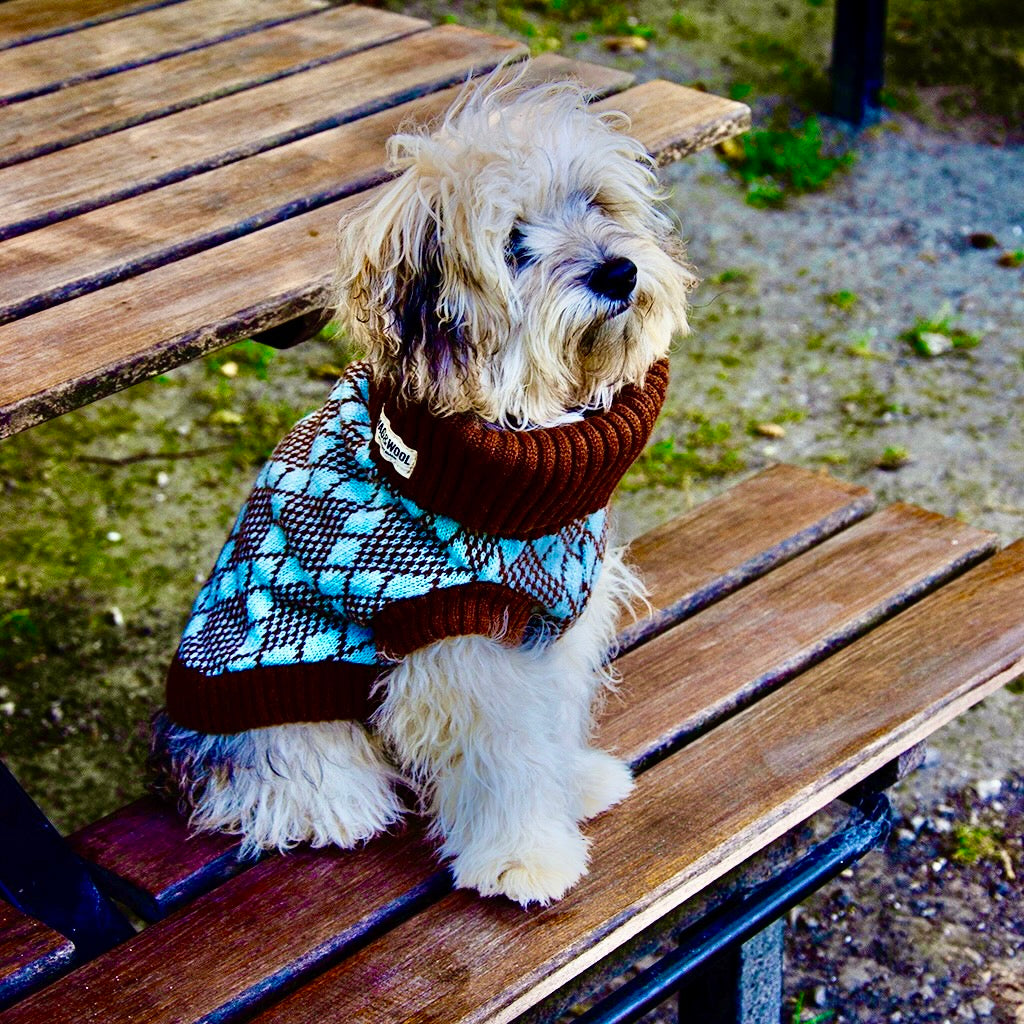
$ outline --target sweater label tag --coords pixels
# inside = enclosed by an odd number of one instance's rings
[[[393,429],[383,409],[381,409],[379,421],[376,428],[375,437],[382,457],[402,476],[407,479],[411,476],[417,460],[417,451],[407,446]]]

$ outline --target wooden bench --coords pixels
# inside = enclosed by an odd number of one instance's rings
[[[874,512],[868,492],[809,472],[779,465],[638,540],[632,549],[651,586],[653,614],[623,630],[622,700],[611,703],[601,725],[601,741],[624,753],[639,770],[638,790],[626,802],[592,823],[593,871],[563,902],[527,913],[510,903],[453,891],[416,826],[351,853],[303,851],[250,866],[238,864],[228,838],[189,839],[178,816],[153,799],[143,799],[70,837],[111,891],[153,925],[3,1013],[6,1021],[353,1020],[509,1021],[539,1005],[532,1019],[547,1020],[596,981],[591,967],[621,947],[635,948],[649,927],[667,918],[660,931],[715,918],[723,901],[751,888],[751,874],[784,875],[777,853],[766,870],[763,853],[811,815],[860,785],[862,794],[895,780],[883,771],[943,723],[1024,671],[1024,542],[998,552],[992,535],[910,506],[896,505]],[[880,817],[867,845],[877,841],[885,823]]]
[[[640,775],[635,795],[590,825],[594,870],[562,903],[536,912],[454,891],[416,825],[355,852],[308,851],[241,865],[228,837],[188,838],[181,819],[153,798],[141,800],[61,841],[12,782],[0,781],[6,852],[0,864],[0,996],[2,1021],[471,1021],[548,1020],[601,984],[607,958],[635,957],[670,935],[678,950],[659,971],[671,989],[685,976],[682,1000],[702,1000],[701,1021],[741,1019],[753,952],[767,953],[778,1011],[778,928],[765,929],[787,906],[880,840],[888,820],[878,791],[893,780],[928,733],[1024,670],[1023,545],[997,552],[993,536],[906,505],[875,511],[868,492],[803,470],[778,466],[637,541],[632,548],[652,590],[652,613],[622,627],[622,700],[609,703],[600,739],[629,758]],[[0,18],[0,436],[15,432],[250,334],[288,344],[320,321],[338,214],[383,179],[383,142],[400,122],[440,114],[465,75],[485,71],[523,48],[492,35],[319,0],[5,0]],[[534,65],[538,76],[577,75],[606,104],[631,113],[635,133],[662,163],[742,131],[750,117],[744,106],[660,81],[634,87],[618,72],[548,56]],[[808,842],[799,825],[844,795],[857,807],[824,842]],[[621,1020],[664,990],[650,976],[627,990],[632,1011],[607,1005],[588,1019]],[[100,889],[140,918],[137,935]]]

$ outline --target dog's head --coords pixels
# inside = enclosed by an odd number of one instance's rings
[[[505,74],[465,91],[434,132],[399,133],[388,143],[392,168],[402,172],[376,199],[342,221],[338,286],[339,315],[378,373],[410,399],[424,402],[438,415],[469,411],[506,428],[549,425],[573,411],[607,407],[622,385],[642,382],[651,363],[667,354],[673,331],[686,331],[686,292],[695,282],[669,221],[658,209],[660,195],[652,165],[641,145],[621,132],[623,116],[588,111],[583,90],[569,82],[528,87]]]

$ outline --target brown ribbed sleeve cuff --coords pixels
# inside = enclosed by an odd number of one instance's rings
[[[643,387],[626,386],[607,412],[589,414],[579,422],[555,427],[521,431],[494,429],[473,416],[433,417],[420,405],[399,401],[377,382],[371,385],[369,410],[373,429],[371,455],[389,486],[427,510],[452,517],[469,529],[509,537],[530,539],[555,531],[576,519],[604,508],[621,478],[646,445],[665,398],[668,382],[668,361],[663,359],[651,367]],[[381,445],[390,446],[390,458],[381,452]]]
[[[184,665],[175,657],[167,679],[167,714],[177,725],[203,733],[228,734],[285,723],[348,720],[367,721],[380,702],[370,698],[370,689],[381,673],[381,667],[338,662],[272,666],[208,676]]]
[[[388,605],[374,618],[372,625],[379,649],[389,658],[400,659],[412,652],[439,640],[454,636],[477,635],[489,636],[507,646],[518,646],[523,643],[528,623],[536,609],[534,602],[527,596],[500,585],[482,582],[441,589],[418,597],[401,600]]]

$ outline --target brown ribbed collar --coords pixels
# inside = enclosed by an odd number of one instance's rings
[[[577,423],[521,431],[497,429],[470,415],[434,417],[421,405],[398,399],[384,382],[371,382],[369,408],[372,429],[371,455],[390,487],[428,511],[449,516],[471,530],[526,540],[556,531],[572,521],[607,506],[615,486],[645,447],[664,400],[668,382],[668,361],[662,359],[651,368],[642,387],[629,385],[620,392],[609,411],[590,413]]]

